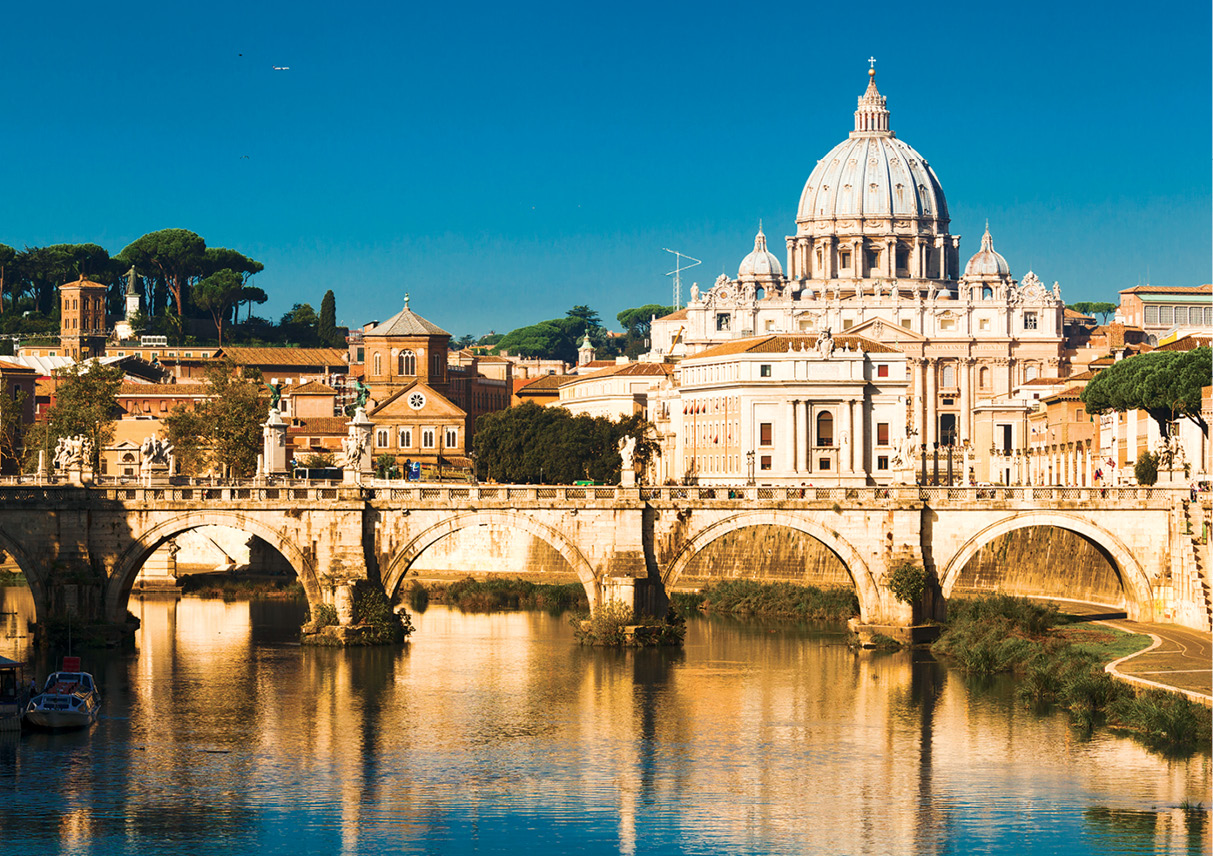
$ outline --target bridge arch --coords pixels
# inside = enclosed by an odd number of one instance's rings
[[[15,561],[27,580],[34,603],[36,620],[40,620],[47,612],[50,605],[46,582],[39,573],[39,565],[31,560],[23,548],[4,531],[0,529],[0,548]]]
[[[1018,530],[1035,527],[1053,527],[1067,530],[1083,537],[1110,562],[1120,581],[1126,600],[1126,608],[1130,619],[1149,620],[1152,614],[1152,591],[1148,575],[1132,553],[1115,535],[1079,516],[1058,511],[1021,511],[985,527],[970,538],[945,565],[940,580],[943,596],[948,599],[964,568],[980,549],[999,537]]]
[[[281,531],[252,516],[237,512],[219,511],[191,512],[165,520],[139,534],[135,540],[116,560],[107,588],[105,603],[105,614],[110,621],[120,621],[124,615],[132,586],[140,570],[150,555],[168,540],[187,531],[207,526],[222,526],[243,531],[260,538],[276,549],[291,565],[304,589],[310,605],[323,602],[322,591],[313,564],[301,550]]]
[[[382,576],[387,597],[392,598],[415,560],[428,548],[441,539],[458,531],[475,526],[495,524],[521,530],[545,542],[559,553],[574,571],[585,589],[592,608],[598,604],[598,578],[590,564],[576,545],[556,529],[540,522],[526,514],[488,510],[453,515],[420,532],[392,557]]]
[[[743,528],[761,526],[782,526],[802,532],[822,543],[837,556],[854,582],[860,606],[861,622],[874,624],[882,612],[882,601],[878,586],[867,564],[856,549],[836,532],[804,516],[777,511],[752,511],[737,514],[718,521],[697,532],[676,554],[663,574],[663,584],[668,592],[677,582],[695,556],[709,544],[722,537]]]

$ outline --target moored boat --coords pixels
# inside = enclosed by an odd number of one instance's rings
[[[96,720],[100,697],[92,675],[80,670],[79,657],[65,657],[62,670],[51,674],[47,679],[42,692],[30,699],[25,709],[25,721],[33,726],[53,730],[86,727]]]
[[[29,699],[28,689],[23,682],[20,663],[0,656],[0,731],[20,730],[23,711]]]

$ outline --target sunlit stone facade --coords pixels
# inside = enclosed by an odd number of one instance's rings
[[[911,443],[920,450],[967,450],[973,476],[988,472],[994,436],[1018,448],[1026,447],[1026,417],[1031,405],[1017,389],[1028,380],[1069,374],[1063,343],[1063,303],[1058,284],[1047,287],[1032,271],[1016,281],[1006,260],[996,251],[988,228],[977,253],[960,267],[960,237],[952,234],[943,188],[928,161],[891,131],[887,106],[871,74],[867,90],[858,100],[853,132],[815,165],[801,194],[795,233],[787,238],[786,266],[772,255],[761,227],[735,278],[721,275],[709,290],[692,287],[687,307],[653,322],[651,360],[688,359],[703,350],[735,339],[776,334],[858,336],[904,352],[910,373],[903,420]],[[788,442],[807,443],[809,437],[796,435]],[[998,424],[982,424],[997,413]]]

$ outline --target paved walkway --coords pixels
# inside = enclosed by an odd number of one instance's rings
[[[1130,621],[1124,618],[1102,617],[1109,613],[1109,607],[1070,601],[1053,601],[1063,612],[1075,615],[1089,616],[1091,620],[1126,632],[1151,635],[1155,641],[1151,647],[1108,664],[1105,668],[1112,674],[1134,684],[1178,691],[1201,703],[1213,706],[1213,635],[1172,624],[1161,624]]]

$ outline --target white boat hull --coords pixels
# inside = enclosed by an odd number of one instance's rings
[[[87,712],[80,711],[36,710],[28,710],[25,715],[26,721],[34,726],[51,730],[59,730],[86,727],[94,722],[96,718],[96,711]]]

